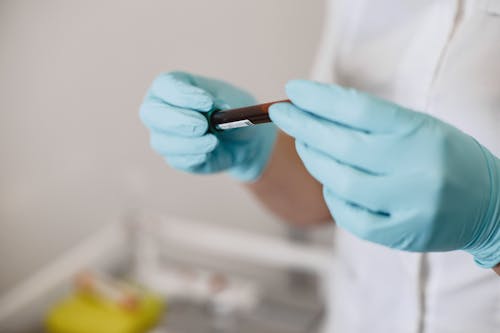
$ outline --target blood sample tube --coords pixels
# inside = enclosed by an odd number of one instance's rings
[[[240,108],[224,110],[214,110],[208,113],[207,117],[209,124],[209,128],[211,132],[218,132],[231,129],[250,126],[258,124],[271,122],[268,113],[269,107],[273,104],[283,102],[290,102],[290,100],[282,100]]]

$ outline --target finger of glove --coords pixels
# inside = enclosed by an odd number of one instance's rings
[[[333,191],[326,187],[323,187],[323,195],[326,203],[337,225],[351,233],[359,238],[381,244],[385,244],[383,237],[386,231],[389,229],[392,222],[390,217],[376,214],[354,204],[339,198]]]
[[[182,137],[180,136],[167,134],[162,132],[152,131],[150,138],[150,145],[155,151],[161,155],[183,155],[204,154],[212,152],[218,146],[218,139],[213,134],[209,134],[199,137]]]
[[[180,170],[184,171],[193,172],[196,167],[202,165],[206,162],[208,158],[208,154],[195,154],[189,155],[168,155],[164,158],[167,163],[174,168]]]
[[[339,197],[346,201],[354,203],[375,214],[390,215],[390,205],[384,196],[383,191],[385,186],[386,178],[381,176],[372,175],[356,169],[344,164],[340,163],[331,157],[301,142],[296,141],[296,150],[304,165],[310,174],[317,180],[332,191]]]
[[[419,118],[418,113],[404,109],[392,103],[358,91],[334,85],[302,80],[294,80],[288,82],[286,86],[287,95],[292,101],[296,105],[300,108],[324,118],[331,120],[362,131],[377,133],[397,133],[401,131],[407,131],[407,127],[418,126]]]
[[[213,98],[210,93],[201,87],[196,86],[196,83],[192,75],[184,72],[171,72],[169,73],[159,75],[154,81],[151,87],[150,91],[152,95],[171,105],[182,108],[186,108],[205,112],[210,111],[213,107]]]
[[[390,141],[393,137],[383,136],[375,136],[345,127],[333,122],[302,110],[289,103],[279,103],[271,106],[269,110],[270,117],[277,126],[289,135],[331,156],[340,161],[375,174],[385,172],[386,166],[390,159],[387,158],[387,152]]]
[[[246,91],[240,88],[221,80],[209,78],[198,75],[191,75],[193,81],[197,86],[202,87],[213,97],[214,108],[224,110],[232,108],[237,108],[256,104],[255,98]]]
[[[205,134],[208,128],[208,122],[204,115],[196,111],[181,108],[162,103],[149,97],[142,105],[140,111],[140,117],[143,123],[149,128],[156,131],[161,131],[167,133],[176,134],[181,136],[192,137],[201,136]]]

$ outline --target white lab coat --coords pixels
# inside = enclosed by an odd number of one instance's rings
[[[313,76],[320,81],[335,82],[369,92],[413,109],[429,113],[459,128],[474,137],[494,154],[500,157],[500,0],[331,0],[326,11],[325,29]],[[326,332],[400,333],[405,332],[446,333],[452,332],[477,333],[500,333],[500,278],[491,270],[478,268],[470,255],[461,251],[425,254],[407,253],[389,249],[358,239],[337,227],[335,238],[336,264],[332,267],[330,316]]]

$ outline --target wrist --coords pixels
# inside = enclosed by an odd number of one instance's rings
[[[480,235],[474,241],[474,246],[468,247],[467,251],[473,255],[476,263],[480,266],[486,268],[492,268],[496,266],[500,263],[500,175],[500,160],[493,155],[483,147],[481,147],[486,159],[490,178],[489,201],[487,208],[481,222]]]
[[[500,276],[500,263],[498,264],[494,267],[493,266],[493,270]]]

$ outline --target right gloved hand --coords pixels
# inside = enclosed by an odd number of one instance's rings
[[[257,103],[252,96],[240,89],[221,81],[181,72],[173,72],[162,74],[155,79],[144,100],[140,110],[141,120],[150,131],[150,144],[155,151],[164,157],[168,164],[179,170],[201,174],[228,171],[235,178],[242,181],[254,181],[260,176],[267,163],[276,138],[276,127],[272,124],[267,124],[230,130],[215,134],[208,133],[208,121],[203,114],[214,109],[225,109],[241,107]]]
[[[287,84],[287,94],[293,104],[283,103],[272,105],[268,113],[276,125],[296,140],[297,152],[310,174],[323,185],[324,198],[337,224],[360,238],[392,248],[418,252],[464,250],[472,254],[479,266],[491,268],[500,263],[500,160],[474,139],[456,128],[424,113],[417,112],[353,89],[303,80],[295,80]]]

